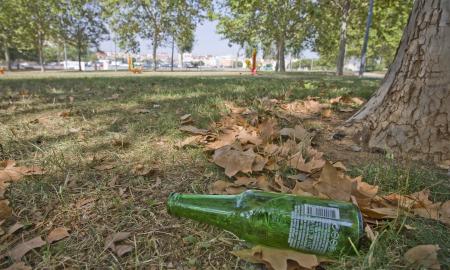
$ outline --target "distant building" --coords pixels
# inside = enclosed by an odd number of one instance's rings
[[[107,53],[104,52],[99,50],[99,51],[96,52],[96,58],[99,59],[107,59],[108,56]]]

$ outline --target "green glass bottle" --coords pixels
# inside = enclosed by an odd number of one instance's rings
[[[329,257],[338,257],[343,254],[349,254],[358,243],[363,234],[363,225],[361,213],[358,208],[351,203],[285,194],[249,190],[238,195],[195,195],[172,193],[168,199],[167,206],[169,214],[180,217],[184,217],[219,227],[229,231],[241,238],[254,244],[259,244],[279,248],[287,248]]]

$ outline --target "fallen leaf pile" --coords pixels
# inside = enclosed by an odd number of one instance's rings
[[[384,196],[378,195],[378,186],[371,185],[363,181],[362,177],[353,178],[347,175],[345,166],[341,162],[331,163],[323,158],[323,154],[313,147],[311,142],[315,136],[301,124],[280,128],[280,119],[273,116],[281,113],[296,116],[303,119],[316,115],[320,117],[321,111],[329,107],[311,99],[310,100],[281,104],[269,100],[269,105],[275,112],[262,117],[253,111],[228,104],[230,112],[219,121],[210,126],[209,130],[197,128],[191,124],[181,126],[181,130],[195,135],[188,138],[179,146],[200,145],[213,155],[211,161],[222,168],[229,179],[216,181],[211,188],[211,194],[237,194],[249,189],[258,189],[266,191],[279,192],[352,202],[359,207],[367,224],[377,224],[386,219],[396,218],[400,215],[412,215],[437,220],[450,226],[450,202],[433,202],[429,200],[430,190],[425,190],[409,195],[392,194]],[[235,253],[246,260],[264,263],[273,269],[296,269],[287,267],[288,262],[296,261],[302,268],[313,269],[321,262],[315,255],[307,255],[296,252],[259,247]],[[370,226],[366,230],[369,238],[375,235]],[[301,262],[297,261],[295,256],[308,256]],[[349,103],[359,104],[360,100],[343,100]],[[341,98],[334,102],[341,102]],[[303,266],[303,262],[310,262]]]

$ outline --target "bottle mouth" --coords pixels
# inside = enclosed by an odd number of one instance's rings
[[[362,243],[361,242],[361,240],[364,235],[364,223],[361,211],[360,211],[358,207],[357,209],[357,213],[359,226],[358,230],[359,228],[359,235],[358,244]]]
[[[166,203],[166,207],[168,214],[172,215],[172,213],[171,209],[176,200],[178,196],[178,193],[174,192],[171,192],[168,197]]]

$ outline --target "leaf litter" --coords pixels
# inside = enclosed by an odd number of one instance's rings
[[[359,207],[367,225],[365,229],[367,237],[374,242],[378,234],[369,224],[378,224],[387,219],[394,219],[401,215],[414,215],[439,221],[450,226],[450,202],[433,202],[429,200],[429,189],[408,195],[391,194],[383,196],[378,195],[379,187],[364,182],[361,176],[354,178],[347,175],[345,165],[340,161],[333,164],[324,158],[323,153],[314,148],[312,144],[315,134],[307,129],[300,123],[290,127],[280,128],[280,123],[292,116],[302,119],[320,116],[324,110],[329,110],[331,104],[339,103],[351,106],[362,104],[363,100],[340,97],[327,104],[322,104],[312,98],[302,101],[283,103],[275,101],[266,102],[268,109],[265,116],[261,116],[247,108],[241,108],[230,103],[225,104],[230,112],[211,125],[209,130],[199,129],[192,125],[179,127],[181,131],[196,135],[195,139],[189,138],[189,144],[196,144],[204,147],[206,151],[212,154],[212,162],[223,168],[228,179],[215,181],[210,188],[210,192],[216,194],[238,194],[248,189],[256,189],[352,202]],[[250,262],[263,263],[271,269],[296,269],[290,263],[298,264],[303,269],[314,269],[322,262],[317,256],[289,250],[281,250],[259,246],[250,249],[235,251],[235,255]],[[282,168],[290,168],[290,175],[284,174]],[[296,178],[292,170],[302,177]]]

